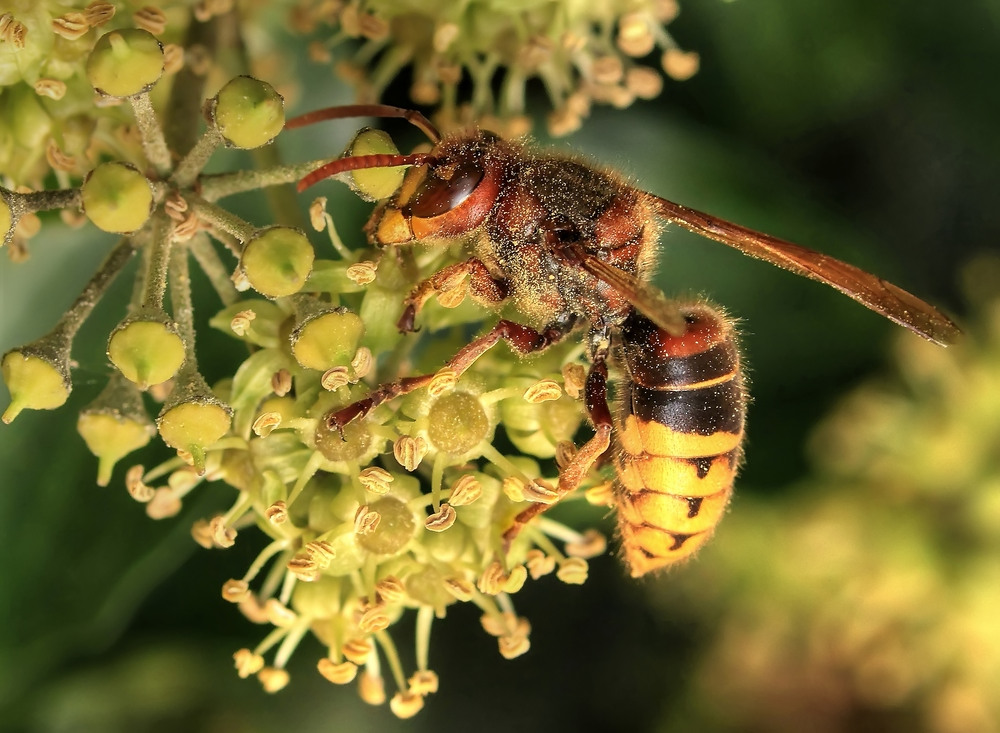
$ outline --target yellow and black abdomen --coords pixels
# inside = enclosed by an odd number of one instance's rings
[[[622,326],[623,359],[628,373],[616,425],[618,437],[616,500],[623,553],[633,578],[688,558],[709,538],[726,509],[742,454],[746,398],[733,325],[721,312],[704,304],[680,306],[688,326],[683,336],[672,336],[635,311]]]

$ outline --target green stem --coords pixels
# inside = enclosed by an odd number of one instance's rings
[[[194,326],[193,307],[191,296],[191,283],[187,248],[181,243],[176,243],[171,250],[169,261],[169,279],[173,316],[178,332],[185,346],[185,360],[193,366],[195,362],[194,344],[196,335]]]
[[[199,196],[189,195],[187,199],[200,218],[237,238],[243,244],[256,234],[257,228],[243,219]]]
[[[129,97],[141,137],[144,151],[147,158],[161,176],[169,172],[171,165],[171,158],[162,129],[157,118],[148,91]]]
[[[113,281],[132,257],[135,251],[133,244],[129,239],[123,238],[116,244],[70,307],[65,312],[51,334],[69,343]]]
[[[332,160],[331,157],[302,163],[281,165],[261,170],[252,170],[205,176],[201,178],[201,195],[204,200],[210,202],[232,195],[262,188],[296,182],[317,168]]]
[[[179,163],[171,176],[171,181],[179,188],[187,188],[192,185],[214,152],[222,144],[223,139],[217,128],[213,125],[207,128],[194,146]]]
[[[153,236],[149,248],[147,265],[141,300],[142,307],[158,311],[162,311],[163,298],[166,290],[168,266],[172,244],[170,233],[172,229],[161,210],[153,214]]]

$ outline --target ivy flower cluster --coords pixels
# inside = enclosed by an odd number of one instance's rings
[[[377,101],[390,83],[406,70],[410,81],[410,96],[415,104],[437,108],[436,124],[445,130],[477,121],[510,137],[527,133],[532,125],[526,114],[529,82],[540,82],[552,108],[548,121],[549,133],[557,137],[578,130],[594,103],[626,108],[637,99],[651,99],[662,93],[664,73],[676,82],[688,79],[699,70],[698,54],[682,50],[666,28],[681,12],[677,0],[637,0],[572,3],[544,3],[510,6],[481,0],[420,5],[362,0],[302,0],[292,13],[292,25],[301,32],[321,37],[309,46],[314,60],[332,63],[340,76],[354,86],[360,101]],[[361,42],[349,58],[335,57],[330,50],[347,40]],[[659,69],[641,61],[659,53]],[[462,85],[471,86],[471,93],[465,96]]]
[[[126,489],[154,520],[175,516],[188,495],[205,482],[222,481],[235,491],[229,510],[195,523],[192,537],[208,549],[264,539],[263,548],[240,576],[224,583],[221,594],[251,620],[274,628],[233,656],[239,676],[256,676],[268,692],[288,683],[287,662],[303,637],[312,632],[328,650],[317,670],[334,684],[356,683],[362,699],[409,718],[439,686],[430,659],[430,628],[455,603],[474,603],[504,658],[518,657],[530,647],[530,623],[515,610],[513,597],[528,580],[552,574],[565,584],[585,582],[589,559],[606,551],[606,538],[594,531],[578,532],[546,516],[535,517],[512,542],[502,535],[532,502],[551,501],[559,467],[571,460],[582,417],[580,348],[566,343],[524,363],[507,353],[488,353],[463,375],[438,370],[429,387],[381,406],[336,432],[323,416],[364,396],[372,385],[416,372],[432,373],[487,314],[467,298],[468,282],[455,282],[421,313],[423,331],[434,341],[395,332],[403,291],[460,255],[454,248],[424,248],[389,254],[343,244],[322,199],[312,203],[309,223],[327,242],[315,248],[305,230],[285,225],[256,226],[222,206],[226,196],[295,182],[326,159],[206,176],[203,168],[219,148],[258,149],[271,143],[284,127],[284,101],[271,85],[246,75],[229,78],[207,101],[200,98],[209,72],[183,66],[183,84],[148,10],[125,19],[96,2],[80,12],[88,47],[65,83],[114,115],[44,113],[44,134],[55,140],[80,123],[71,163],[59,168],[20,138],[6,148],[4,187],[0,187],[0,228],[6,248],[23,247],[41,212],[57,211],[76,225],[94,226],[118,237],[103,263],[48,335],[4,353],[0,368],[12,398],[1,417],[8,424],[26,409],[58,409],[73,389],[71,351],[80,327],[114,279],[138,256],[134,294],[124,317],[107,338],[110,375],[105,389],[79,414],[78,431],[98,460],[98,484],[109,484],[116,464],[157,436],[177,455],[150,470],[135,465],[126,472]],[[210,386],[199,371],[189,268],[193,262],[206,274],[223,306],[210,324],[233,337],[233,377]],[[4,52],[24,52],[42,27],[19,12],[3,16]],[[412,611],[416,618],[416,669],[405,671],[389,628]],[[610,487],[594,475],[577,498],[607,505]],[[358,171],[349,182],[368,193],[378,177],[394,171]],[[363,132],[350,149],[392,143]],[[22,99],[24,78],[2,92]],[[52,59],[70,51],[56,39]],[[64,22],[47,26],[62,40]],[[35,59],[35,71],[57,67]],[[196,133],[202,113],[208,126]]]

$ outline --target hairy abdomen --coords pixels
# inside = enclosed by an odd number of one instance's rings
[[[636,312],[627,319],[622,330],[624,358],[628,376],[617,421],[618,446],[616,491],[619,529],[624,557],[634,578],[690,557],[711,535],[725,511],[742,454],[746,398],[733,326],[723,313],[702,303],[680,307],[689,327],[683,336],[673,337]]]

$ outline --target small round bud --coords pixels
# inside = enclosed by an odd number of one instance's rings
[[[241,268],[252,287],[263,295],[276,298],[293,294],[300,291],[312,269],[314,258],[314,251],[306,236],[299,230],[287,227],[276,226],[261,231],[245,244],[241,258]]]
[[[160,320],[135,319],[126,321],[114,330],[109,339],[107,353],[110,360],[126,378],[143,388],[165,382],[176,374],[185,358],[184,344],[172,325]]]
[[[364,324],[357,314],[344,310],[337,310],[312,317],[300,323],[290,336],[292,354],[301,367],[325,372],[332,367],[349,363],[356,352],[360,340],[365,330]]]
[[[95,225],[105,231],[117,233],[128,233],[139,229],[149,218],[153,204],[153,191],[148,179],[133,166],[118,161],[100,164],[88,174],[81,188],[81,196],[84,212]]]
[[[114,97],[126,97],[138,94],[148,89],[159,80],[164,68],[164,56],[161,43],[151,34],[142,29],[124,29],[108,32],[98,40],[86,63],[87,77],[93,87],[102,94]]]
[[[11,395],[11,402],[2,415],[3,422],[9,423],[24,409],[54,409],[65,403],[71,390],[68,368],[54,359],[20,350],[13,350],[5,354],[0,365],[0,371]]]
[[[272,141],[283,128],[285,120],[282,97],[267,83],[248,76],[240,76],[233,79],[223,87],[213,101],[213,118],[218,130],[230,146],[243,149],[258,148]]]
[[[407,168],[402,166],[356,170],[350,173],[352,189],[363,198],[370,201],[385,199],[393,195],[400,186]],[[394,155],[399,153],[390,136],[382,130],[363,129],[356,136],[347,149],[346,156],[358,156],[378,154],[387,154]]]
[[[153,425],[147,420],[138,419],[133,415],[124,414],[118,410],[103,409],[82,411],[77,422],[78,433],[82,436],[88,448],[99,460],[97,485],[105,486],[109,483],[114,466],[124,456],[146,445],[155,432]]]
[[[161,437],[168,446],[197,454],[220,439],[228,432],[232,417],[232,410],[219,401],[199,400],[181,403],[162,412],[156,422]]]

